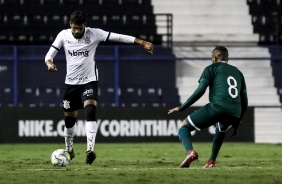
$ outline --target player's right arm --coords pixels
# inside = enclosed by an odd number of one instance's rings
[[[204,79],[199,81],[199,84],[197,88],[194,92],[187,100],[187,101],[180,106],[169,110],[168,113],[169,114],[175,112],[177,112],[182,111],[186,109],[196,102],[196,101],[202,97],[206,90],[208,86],[208,82]]]
[[[53,61],[54,58],[63,44],[63,31],[61,31],[57,36],[55,40],[51,46],[45,57],[45,63],[47,67],[48,71],[49,71],[53,72],[57,70],[57,68]]]
[[[234,129],[234,131],[232,135],[234,138],[237,135],[239,126],[242,119],[246,111],[248,106],[248,103],[247,90],[245,81],[243,76],[241,87],[242,85],[240,94],[241,104],[241,113],[239,121],[235,124],[232,125],[232,126]]]
[[[207,88],[209,83],[208,82],[207,80],[203,79],[199,81],[199,84],[197,88],[192,95],[188,98],[186,102],[179,107],[179,111],[182,111],[186,109],[196,102],[198,100],[203,96]]]
[[[247,109],[248,103],[247,90],[244,78],[243,78],[242,82],[241,95],[241,112],[240,121],[241,121]]]
[[[48,71],[54,72],[52,71],[57,71],[57,67],[56,66],[53,62],[52,60],[48,59],[49,60],[45,61],[47,66]]]

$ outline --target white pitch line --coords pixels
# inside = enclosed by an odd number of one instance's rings
[[[202,169],[205,170],[205,168],[197,167],[193,168],[193,167],[183,169],[176,167],[171,167],[165,168],[161,167],[145,168],[123,168],[110,168],[100,167],[88,168],[87,166],[83,167],[84,166],[75,168],[70,167],[54,168],[46,168],[24,169],[17,169],[14,171],[55,171],[80,170],[85,170],[89,171],[98,170],[107,170],[126,171],[138,171],[157,170],[198,170]],[[274,169],[274,167],[215,167],[217,168],[212,168],[215,169],[236,170],[241,169]]]

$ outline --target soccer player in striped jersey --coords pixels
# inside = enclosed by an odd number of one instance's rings
[[[150,42],[130,36],[105,31],[101,29],[86,27],[87,16],[83,11],[77,10],[70,15],[70,28],[61,31],[56,37],[45,57],[45,62],[49,71],[53,72],[58,70],[53,61],[54,58],[61,47],[64,47],[66,59],[67,71],[65,79],[65,90],[63,99],[63,103],[65,122],[65,138],[66,150],[70,153],[71,159],[75,157],[73,149],[73,139],[75,135],[75,127],[78,111],[80,109],[85,109],[86,124],[85,128],[87,140],[86,159],[86,163],[91,165],[96,158],[96,154],[94,151],[95,139],[97,131],[96,113],[98,86],[98,70],[95,61],[95,55],[96,49],[99,43],[108,41],[128,43],[129,44],[140,44],[148,53],[153,53],[154,45]]]
[[[179,138],[187,153],[186,157],[180,165],[180,168],[189,167],[191,162],[198,159],[198,153],[193,148],[191,140],[191,131],[195,130],[199,131],[203,129],[216,124],[216,129],[214,137],[211,156],[204,166],[204,168],[211,168],[215,167],[215,162],[225,136],[225,132],[232,126],[234,130],[232,136],[237,136],[239,125],[247,108],[248,103],[247,92],[244,76],[243,75],[238,68],[228,64],[228,50],[223,46],[217,46],[212,52],[212,64],[205,68],[199,80],[199,85],[192,95],[188,98],[186,102],[180,106],[169,110],[168,114],[184,110],[200,99],[209,86],[209,103],[189,115],[182,123],[178,131]]]

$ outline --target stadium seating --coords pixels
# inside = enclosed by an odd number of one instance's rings
[[[267,0],[263,1],[253,0],[248,0],[247,2],[249,6],[249,13],[251,14],[252,18],[252,23],[254,27],[254,32],[259,34],[259,44],[262,45],[267,45],[275,43],[281,43],[282,41],[282,36],[281,38],[282,30],[282,26],[281,22],[282,18],[282,11],[281,6],[282,8],[281,2],[276,0]]]
[[[79,9],[85,11],[88,15],[89,19],[87,25],[91,27],[96,27],[110,31],[131,35],[150,40],[157,44],[162,44],[162,36],[157,34],[157,30],[155,22],[155,15],[153,15],[153,9],[150,0],[79,0],[42,0],[38,1],[34,0],[21,0],[20,2],[17,0],[2,0],[0,3],[0,41],[4,44],[50,44],[61,29],[69,28],[69,17],[72,12]],[[7,32],[7,28],[11,29],[11,31]]]
[[[1,98],[0,106],[2,105],[9,106],[13,106],[14,104],[14,92],[13,87],[0,87],[0,100]]]
[[[216,43],[220,42],[225,43],[257,43],[258,39],[258,35],[253,33],[252,25],[250,24],[251,18],[248,11],[248,7],[245,0],[172,0],[152,0],[152,4],[154,7],[154,14],[167,13],[173,13],[173,40],[174,44],[199,44]],[[159,26],[161,22],[157,22],[159,32],[163,31]]]
[[[99,70],[99,82],[98,105],[105,107],[111,106],[134,107],[170,106],[179,105],[179,97],[175,82],[175,58],[170,48],[164,48],[161,46],[155,46],[156,54],[152,55],[146,53],[142,47],[134,46],[122,46],[102,45],[97,48],[96,62]],[[44,57],[50,46],[49,45],[43,46],[40,45],[32,46],[21,45],[16,47],[8,46],[0,48],[5,53],[0,60],[0,72],[2,80],[0,88],[0,105],[6,106],[9,105],[16,105],[24,107],[31,107],[62,106],[62,102],[66,69],[65,57],[62,48],[57,54],[55,61],[58,71],[52,73],[47,71],[44,61]],[[17,55],[13,58],[13,48]],[[117,49],[119,57],[114,56]],[[117,59],[119,59],[119,65],[116,69]],[[16,96],[14,93],[14,88],[17,92]],[[16,58],[17,62],[11,62]],[[17,72],[13,73],[15,67]]]
[[[97,27],[108,31],[131,35],[153,42],[155,45],[162,44],[164,39],[163,35],[157,34],[156,20],[150,0],[43,0],[19,0],[0,0],[0,40],[2,44],[12,44],[23,45],[28,44],[43,45],[52,43],[59,31],[69,27],[69,16],[75,9],[80,9],[84,11],[89,15],[87,26],[92,27]],[[18,76],[24,76],[19,78],[18,84],[19,94],[18,102],[22,105],[35,106],[55,103],[57,98],[50,98],[53,94],[44,92],[53,86],[63,86],[63,79],[59,82],[53,79],[62,78],[65,71],[64,55],[61,51],[56,58],[60,58],[56,63],[61,72],[54,75],[49,75],[43,63],[34,63],[35,59],[42,60],[47,51],[46,47],[38,50],[23,49],[24,47],[18,47],[18,52],[20,60],[18,64],[19,72]],[[121,56],[120,75],[121,86],[127,88],[133,85],[139,86],[143,91],[152,86],[166,87],[171,86],[175,89],[175,81],[173,77],[175,70],[175,58],[169,49],[157,47],[155,53],[160,53],[158,57],[169,58],[169,62],[166,58],[164,65],[160,59],[155,63],[155,58],[135,61],[136,52],[142,57],[144,54],[144,50],[140,49],[128,55],[126,49],[120,49]],[[115,92],[111,90],[115,84],[115,67],[114,49],[107,49],[98,47],[97,54],[97,61],[100,72],[99,74],[101,84],[100,89],[100,104],[104,106],[110,105],[114,106],[116,102]],[[149,99],[153,99],[149,93],[148,98],[144,96],[145,105],[152,104]],[[130,101],[129,97],[124,98],[124,93],[120,94],[123,103]],[[26,90],[27,86],[41,86],[36,90]],[[148,70],[147,66],[150,66],[150,75],[143,76],[144,71]],[[34,91],[40,91],[33,99]],[[45,80],[45,88],[40,83]],[[148,86],[147,80],[151,80],[151,84]],[[177,91],[172,96],[178,96]],[[175,104],[179,103],[176,97]],[[157,75],[153,72],[161,72]],[[10,52],[10,57],[14,54]],[[39,70],[34,70],[35,66]],[[105,43],[109,45],[114,43]],[[3,104],[1,98],[0,103]],[[164,24],[165,28],[168,25]],[[129,69],[133,71],[128,72]],[[50,99],[49,101],[43,99]]]

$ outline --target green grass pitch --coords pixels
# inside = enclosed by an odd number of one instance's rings
[[[76,157],[68,167],[56,167],[51,165],[50,160],[50,155],[55,149],[64,148],[64,143],[60,144],[0,144],[0,184],[13,183],[17,184],[46,183],[54,184],[59,183],[100,183],[115,184],[124,183],[128,184],[135,183],[148,183],[157,184],[172,183],[177,184],[192,183],[199,184],[203,183],[226,184],[243,184],[260,183],[275,184],[282,183],[282,144],[229,143],[224,143],[221,151],[218,157],[216,168],[212,169],[203,169],[202,167],[208,159],[211,148],[211,143],[194,143],[194,148],[199,154],[199,160],[192,163],[190,168],[184,169],[178,168],[186,154],[183,147],[180,143],[125,143],[105,144],[97,143],[94,148],[97,153],[97,158],[91,166],[85,164],[85,154],[86,144],[75,144],[74,149],[76,153]]]

